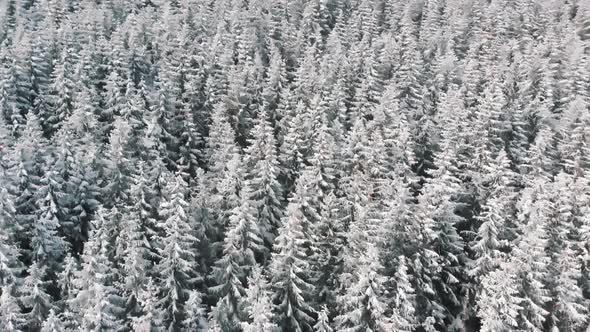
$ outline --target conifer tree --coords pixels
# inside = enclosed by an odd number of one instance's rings
[[[56,314],[54,310],[50,310],[49,314],[45,321],[43,323],[41,330],[41,332],[56,332],[62,331],[66,330],[61,320]]]
[[[118,329],[124,327],[120,318],[124,311],[122,300],[118,295],[114,286],[115,280],[114,266],[110,258],[113,244],[111,234],[113,227],[110,223],[114,222],[104,209],[100,206],[92,222],[92,231],[81,258],[81,268],[76,274],[75,284],[76,288],[76,296],[68,302],[69,310],[74,313],[75,327],[85,329]]]
[[[7,188],[0,189],[0,285],[3,287],[13,284],[20,278],[20,274],[24,268],[23,264],[19,261],[20,251],[18,245],[15,241],[16,235],[20,229],[18,223],[16,223],[15,216],[14,198],[9,194]],[[5,179],[0,177],[0,183],[4,183]]]
[[[399,262],[395,276],[395,281],[396,285],[394,299],[393,312],[391,317],[393,328],[399,331],[411,331],[416,326],[415,293],[408,274],[408,269],[405,256],[400,256],[398,259]]]
[[[281,185],[278,181],[279,169],[276,149],[277,149],[272,126],[268,117],[268,111],[261,107],[252,132],[253,138],[250,145],[246,150],[245,166],[249,169],[247,177],[250,181],[250,186],[252,191],[250,199],[254,204],[257,211],[256,216],[262,237],[267,248],[271,248],[282,217],[282,205],[281,203],[283,194]]]
[[[500,270],[496,270],[488,274],[482,281],[482,285],[484,290],[481,295],[478,315],[481,319],[482,323],[481,331],[508,331],[518,327],[518,313],[522,308],[520,305],[522,301],[518,294],[515,284],[514,276]]]
[[[26,328],[33,330],[39,329],[42,325],[50,311],[55,307],[51,297],[47,292],[48,281],[45,281],[46,275],[46,268],[35,262],[28,269],[28,275],[24,280],[23,286],[20,297],[22,303],[25,308],[29,309],[27,314],[24,315]]]
[[[196,268],[195,255],[192,248],[196,238],[192,235],[188,219],[187,184],[179,174],[169,180],[164,192],[164,198],[160,207],[160,214],[163,220],[157,225],[163,230],[161,241],[162,245],[158,250],[159,260],[155,267],[161,285],[158,297],[158,308],[165,328],[172,329],[180,327],[183,319],[183,307],[188,297],[189,290],[193,283]]]
[[[425,228],[421,233],[422,241],[426,241],[414,261],[416,282],[417,300],[420,305],[425,305],[432,310],[429,314],[436,319],[447,319],[452,322],[453,312],[460,306],[458,291],[460,272],[458,267],[463,259],[463,241],[456,229],[458,223],[463,219],[455,213],[455,209],[458,204],[455,200],[461,189],[460,181],[456,177],[456,170],[453,158],[453,143],[447,142],[441,148],[441,152],[435,156],[435,163],[439,167],[431,172],[432,178],[423,188],[423,193],[418,199],[418,212],[425,222]],[[431,276],[425,276],[421,270],[436,273]],[[446,306],[442,302],[449,301],[450,305]],[[439,268],[433,269],[433,265]]]
[[[128,145],[131,129],[127,121],[121,117],[117,117],[114,122],[113,129],[111,133],[108,147],[102,161],[104,165],[103,177],[108,180],[103,190],[104,195],[102,201],[105,207],[111,207],[117,205],[124,205],[128,203],[129,199],[129,188],[131,184],[130,178],[132,173],[131,156],[131,152]]]
[[[148,332],[154,329],[162,328],[161,322],[161,317],[158,317],[157,302],[156,294],[157,290],[153,283],[153,279],[149,279],[144,288],[140,290],[137,299],[138,304],[141,308],[141,312],[138,317],[131,317],[131,326],[134,331],[144,331]]]
[[[39,202],[38,200],[39,208],[38,215],[35,219],[32,232],[31,246],[32,248],[32,257],[42,265],[51,269],[55,269],[55,265],[59,259],[61,259],[67,249],[66,244],[60,234],[61,227],[59,217],[60,215],[58,197],[58,185],[54,180],[51,172],[47,172],[38,188]]]
[[[232,211],[223,244],[223,255],[216,263],[213,269],[213,276],[218,284],[211,289],[212,293],[220,299],[217,303],[218,314],[220,319],[219,325],[225,330],[239,329],[240,321],[245,319],[243,309],[243,298],[245,294],[244,284],[252,268],[256,263],[256,258],[263,250],[261,233],[255,218],[256,214],[249,197],[251,194],[249,185],[247,181],[242,189],[240,204]]]
[[[42,120],[43,127],[46,134],[50,136],[58,130],[64,120],[72,114],[74,103],[74,95],[76,87],[74,79],[73,64],[74,58],[73,50],[68,47],[62,53],[61,58],[54,70],[53,75],[53,83],[51,89],[54,95],[51,101],[51,107],[53,111],[45,116]]]
[[[63,268],[59,275],[58,285],[60,290],[60,294],[63,302],[67,304],[67,302],[72,300],[75,295],[76,289],[76,275],[79,268],[77,259],[70,254],[68,254],[64,259]]]
[[[196,290],[192,290],[189,295],[188,299],[185,305],[185,311],[186,317],[183,323],[183,328],[191,330],[195,330],[199,331],[204,329],[206,318],[206,309],[203,302],[203,296],[200,292]]]
[[[314,326],[314,331],[319,332],[332,332],[333,330],[329,324],[328,318],[328,314],[326,308],[324,307],[319,313],[317,322]]]
[[[385,279],[381,273],[383,268],[380,263],[377,249],[375,245],[366,242],[364,252],[360,252],[360,256],[356,259],[357,269],[353,274],[352,279],[344,283],[345,292],[339,297],[340,309],[340,315],[334,318],[338,329],[345,331],[369,330],[374,331],[388,331],[393,329],[391,320],[387,313],[388,309],[383,297]]]
[[[275,318],[277,325],[283,329],[302,332],[309,331],[314,324],[314,316],[315,310],[310,306],[309,295],[314,291],[307,274],[309,264],[306,249],[309,245],[304,232],[309,226],[309,222],[303,211],[304,207],[303,203],[306,198],[301,196],[308,194],[305,188],[305,180],[299,180],[298,188],[295,194],[290,200],[283,223],[275,240],[274,251],[270,264],[270,269],[272,277],[271,283],[272,287]]]
[[[14,296],[13,292],[13,287],[9,286],[5,286],[2,288],[2,292],[0,296],[0,326],[4,331],[8,331],[13,332],[22,331],[25,326],[25,320],[21,313],[21,309],[16,297]]]
[[[239,154],[239,150],[235,142],[235,134],[229,123],[225,110],[222,104],[217,104],[214,109],[208,142],[207,157],[209,161],[208,168],[208,175],[210,182],[213,208],[218,220],[218,227],[222,230],[221,225],[224,225],[228,217],[228,212],[232,210],[238,203],[238,195],[240,186],[240,182],[243,176],[242,160]]]
[[[464,1],[256,0],[242,1],[172,0],[90,1],[62,0],[0,0],[0,289],[0,331],[102,330],[321,331],[345,330],[442,331],[579,331],[589,328],[590,275],[589,234],[590,90],[588,45],[590,8],[587,1]]]
[[[313,227],[313,242],[314,252],[311,258],[311,268],[314,274],[313,278],[315,287],[314,302],[322,305],[322,307],[330,312],[336,311],[337,302],[337,293],[340,288],[339,276],[342,272],[343,266],[343,252],[345,245],[344,219],[341,209],[342,203],[334,193],[330,192],[321,202],[321,206],[317,222]]]
[[[272,305],[268,283],[262,273],[262,269],[258,266],[256,266],[252,269],[250,277],[248,277],[248,286],[246,290],[245,303],[245,307],[244,309],[247,314],[249,319],[245,322],[243,322],[241,327],[244,332],[256,332],[254,331],[269,332],[276,331],[277,327],[273,321],[272,310]]]

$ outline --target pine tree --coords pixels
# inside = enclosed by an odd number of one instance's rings
[[[317,322],[314,326],[314,331],[317,332],[333,332],[333,330],[330,325],[329,323],[327,310],[324,306],[318,315],[318,319]]]
[[[214,214],[216,223],[211,238],[214,242],[222,240],[223,229],[227,222],[229,216],[229,212],[238,205],[239,201],[238,194],[244,174],[242,159],[235,141],[235,134],[229,123],[223,106],[219,104],[215,106],[212,116],[212,123],[209,129],[210,133],[207,145],[207,157],[209,161],[207,177],[207,187],[202,187],[207,189],[210,200],[211,209]]]
[[[28,309],[28,313],[24,315],[26,329],[34,330],[39,329],[42,325],[50,310],[54,308],[55,306],[51,297],[47,292],[48,282],[45,281],[46,275],[46,268],[35,262],[28,269],[28,275],[24,280],[24,282],[20,297],[24,307]]]
[[[478,229],[477,234],[471,249],[475,252],[476,259],[473,263],[473,269],[469,272],[476,277],[481,276],[494,269],[497,264],[497,260],[501,255],[502,247],[504,242],[514,236],[514,225],[511,225],[508,221],[514,213],[514,196],[513,190],[516,178],[510,167],[510,162],[507,157],[505,152],[501,151],[492,163],[485,168],[486,172],[483,176],[488,183],[488,198],[481,208],[482,212],[476,219],[482,223]]]
[[[249,146],[246,150],[245,165],[249,170],[247,176],[250,181],[250,186],[252,190],[251,197],[247,198],[252,200],[257,211],[256,215],[261,233],[263,239],[266,247],[271,249],[274,239],[282,217],[282,188],[278,180],[279,171],[276,148],[277,149],[272,126],[269,119],[268,112],[265,108],[261,108],[252,131],[252,139]]]
[[[92,138],[86,131],[95,128],[92,117],[85,118],[89,114],[77,108],[71,117],[63,123],[63,127],[53,136],[57,146],[55,160],[52,167],[52,172],[48,172],[45,180],[47,184],[47,190],[51,189],[57,205],[61,228],[64,238],[76,254],[82,253],[82,243],[87,240],[90,218],[97,207],[100,189],[97,183],[97,148]]]
[[[339,276],[342,272],[343,266],[343,251],[345,247],[344,218],[341,211],[342,201],[338,199],[334,193],[330,192],[321,202],[320,217],[316,224],[313,227],[313,243],[314,251],[311,261],[312,265],[311,268],[314,273],[313,282],[315,286],[314,302],[322,305],[322,307],[330,312],[336,311],[337,302],[337,293],[340,288]]]
[[[121,91],[124,85],[124,81],[116,71],[111,71],[106,80],[104,95],[102,97],[104,101],[103,107],[97,109],[98,114],[99,128],[102,137],[107,138],[111,131],[115,126],[114,122],[122,114],[121,110],[124,105],[124,97]]]
[[[130,160],[131,152],[128,145],[131,129],[127,121],[121,117],[117,117],[114,122],[107,150],[102,160],[104,166],[103,175],[106,185],[103,189],[104,196],[102,202],[107,207],[111,207],[117,205],[124,205],[128,203],[129,197],[129,188],[131,184],[132,160]]]
[[[185,305],[185,309],[186,317],[183,323],[183,328],[194,331],[204,330],[204,327],[206,319],[206,309],[203,302],[203,296],[198,290],[194,290],[190,292],[190,293],[187,301]]]
[[[279,48],[272,42],[269,46],[270,50],[269,53],[270,55],[268,73],[263,91],[263,95],[269,110],[276,110],[278,113],[278,106],[281,100],[281,96],[284,89],[287,88],[287,81],[285,63]],[[277,122],[278,119],[271,119],[271,121]],[[270,114],[277,114],[274,112]]]
[[[137,314],[140,310],[137,303],[140,293],[143,292],[143,286],[151,274],[152,262],[156,255],[157,237],[156,221],[154,218],[152,209],[146,197],[147,186],[142,169],[142,164],[139,164],[139,175],[135,177],[131,190],[133,205],[129,206],[125,212],[121,221],[121,229],[117,239],[117,256],[123,260],[120,264],[120,269],[125,273],[121,276],[122,280],[122,295],[126,301],[126,307],[130,314]]]
[[[223,255],[216,263],[212,272],[213,278],[217,281],[217,285],[211,288],[211,293],[219,298],[217,305],[220,320],[219,325],[225,330],[239,329],[239,322],[244,319],[242,304],[245,293],[244,284],[252,268],[256,263],[256,256],[262,252],[262,240],[259,228],[255,218],[255,210],[250,200],[251,192],[247,181],[242,189],[240,205],[232,210],[223,244]]]
[[[303,103],[298,103],[293,115],[283,118],[284,125],[280,124],[280,128],[286,128],[286,132],[279,148],[279,159],[281,166],[281,177],[283,185],[288,191],[292,191],[292,187],[295,183],[300,171],[304,164],[309,153],[309,128],[305,125],[309,123],[308,119],[308,114]]]
[[[583,296],[582,290],[578,284],[582,277],[581,270],[582,263],[577,256],[584,244],[580,244],[577,228],[580,223],[578,219],[580,214],[579,207],[587,203],[587,192],[586,185],[578,186],[587,181],[560,172],[556,177],[553,184],[557,188],[567,188],[565,193],[561,193],[555,198],[548,197],[551,203],[545,203],[549,208],[546,213],[546,223],[548,238],[546,250],[551,262],[548,266],[547,286],[552,298],[549,311],[551,312],[549,319],[550,324],[560,329],[576,329],[586,320],[587,306],[587,301]]]
[[[118,295],[114,286],[115,280],[114,266],[110,258],[113,244],[111,234],[113,227],[112,223],[116,221],[109,218],[105,209],[100,206],[92,222],[92,231],[81,258],[81,269],[76,274],[75,284],[76,288],[76,296],[68,302],[69,310],[75,313],[75,325],[82,329],[119,329],[123,327],[120,317],[124,310],[122,300]]]
[[[179,134],[179,157],[176,161],[177,168],[188,176],[187,180],[193,179],[196,175],[197,170],[202,162],[201,159],[201,149],[203,144],[201,136],[197,129],[191,113],[187,106],[182,111],[183,118],[181,130]]]
[[[478,316],[481,318],[482,324],[481,331],[509,331],[518,327],[518,314],[522,307],[520,306],[522,299],[518,297],[518,291],[516,287],[516,281],[513,275],[507,274],[501,270],[497,270],[488,274],[482,281],[482,286],[484,290],[480,295]]]
[[[310,282],[307,275],[309,264],[306,249],[308,242],[305,235],[308,221],[303,211],[303,200],[306,198],[299,195],[306,195],[304,180],[300,180],[296,194],[290,200],[284,221],[275,240],[274,251],[270,264],[270,269],[272,277],[271,285],[272,285],[274,309],[277,325],[284,330],[299,331],[303,332],[310,331],[314,321],[314,310],[310,305],[308,298],[313,290],[313,286]]]
[[[5,331],[14,332],[23,331],[25,330],[20,329],[25,327],[25,320],[21,313],[21,309],[18,302],[13,293],[13,287],[9,286],[5,286],[2,288],[2,292],[0,296],[0,326],[4,332]]]
[[[23,264],[19,261],[20,251],[18,245],[15,241],[15,235],[20,229],[18,223],[16,223],[15,216],[14,198],[8,192],[7,188],[0,189],[0,285],[4,287],[12,284],[19,279],[20,274],[24,268]],[[6,180],[2,177],[0,177],[1,184]]]
[[[22,231],[16,234],[16,238],[21,244],[28,243],[32,236],[35,223],[39,221],[36,215],[38,207],[36,202],[38,198],[35,194],[40,186],[41,178],[45,167],[43,158],[46,152],[46,141],[42,138],[41,130],[36,116],[30,114],[27,120],[27,124],[24,129],[22,134],[29,139],[20,141],[14,147],[14,159],[10,160],[11,168],[8,173],[12,175],[13,185],[12,191],[15,195],[14,205],[16,222]],[[28,249],[25,253],[28,258],[32,254]]]
[[[192,250],[196,238],[192,235],[188,218],[188,202],[186,201],[187,185],[180,175],[176,175],[169,182],[164,191],[164,198],[159,209],[162,220],[157,226],[163,231],[161,239],[162,247],[158,248],[159,260],[155,267],[161,284],[158,297],[158,309],[163,320],[163,325],[168,329],[180,328],[183,318],[183,307],[195,277],[195,254]]]
[[[51,113],[45,115],[42,122],[45,133],[49,136],[56,132],[64,120],[72,114],[74,101],[74,94],[76,86],[73,76],[73,57],[75,56],[72,49],[66,48],[62,53],[61,58],[54,70],[53,75],[53,83],[51,89],[53,93],[53,97],[50,103]]]
[[[38,191],[39,198],[38,202],[39,206],[38,216],[34,222],[31,242],[32,250],[32,257],[41,264],[53,270],[58,260],[62,258],[67,249],[66,244],[60,234],[60,214],[58,198],[58,186],[53,177],[51,172],[48,172],[42,179]]]
[[[517,247],[512,250],[512,261],[505,262],[499,267],[511,274],[509,278],[515,279],[519,292],[512,301],[519,304],[522,308],[519,316],[518,323],[523,329],[534,330],[541,330],[547,315],[546,305],[549,299],[545,281],[547,277],[547,269],[549,261],[546,253],[547,241],[547,217],[551,214],[552,204],[542,189],[544,187],[543,182],[539,181],[535,185],[524,192],[520,203],[519,216],[521,223],[520,235],[522,234]]]
[[[118,308],[114,307],[112,302],[116,292],[110,287],[105,286],[99,283],[94,283],[90,289],[93,294],[93,297],[89,307],[85,310],[82,321],[81,328],[87,330],[113,330],[122,329],[123,325],[118,317]]]
[[[393,313],[391,319],[393,328],[397,331],[411,331],[416,325],[416,320],[415,316],[416,312],[415,305],[415,299],[414,290],[409,277],[407,264],[405,256],[400,256],[398,259],[399,262],[395,276],[395,281],[396,285],[394,299]]]
[[[58,285],[60,290],[61,300],[66,304],[74,298],[76,290],[76,276],[79,266],[77,259],[70,254],[68,254],[64,259],[62,271],[59,273],[58,278],[59,276]]]
[[[42,326],[41,328],[41,332],[58,332],[66,330],[61,320],[56,314],[54,310],[50,310],[49,314],[45,321],[44,321]]]
[[[345,292],[339,297],[340,309],[340,315],[335,318],[335,323],[339,330],[348,331],[368,330],[373,331],[388,331],[393,329],[391,320],[387,313],[388,308],[383,296],[385,279],[381,273],[383,268],[380,263],[380,260],[376,246],[366,242],[364,252],[360,253],[359,257],[355,259],[357,270],[348,272],[352,274],[352,279],[344,282]]]
[[[134,331],[143,332],[149,332],[155,329],[162,329],[161,321],[161,317],[158,317],[157,302],[156,294],[158,293],[152,279],[149,279],[144,288],[140,290],[137,296],[137,301],[142,310],[139,316],[131,318],[131,326]]]
[[[245,307],[244,309],[249,318],[246,322],[242,322],[241,327],[244,332],[254,332],[258,331],[263,332],[269,332],[276,331],[277,327],[273,321],[272,310],[272,302],[270,297],[269,286],[262,272],[262,269],[258,266],[256,266],[252,269],[250,277],[248,277],[248,286],[246,290],[245,303]]]

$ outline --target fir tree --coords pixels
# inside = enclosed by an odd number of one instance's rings
[[[41,330],[41,332],[57,332],[64,331],[65,329],[64,325],[60,319],[56,314],[54,310],[50,310],[49,314],[47,318],[43,323]]]
[[[49,313],[55,306],[51,297],[47,292],[48,282],[44,280],[46,277],[46,269],[35,262],[28,269],[28,275],[24,280],[23,286],[20,297],[24,307],[28,309],[28,313],[24,316],[27,329],[35,330],[41,328],[42,324]]]
[[[206,317],[206,309],[203,302],[203,296],[198,290],[194,290],[190,292],[190,293],[187,301],[185,305],[185,309],[186,317],[183,323],[183,328],[195,331],[203,330],[205,325]]]
[[[85,246],[81,261],[81,268],[76,274],[75,284],[76,288],[76,296],[68,302],[68,307],[75,315],[75,325],[83,329],[118,329],[124,327],[119,316],[124,312],[122,300],[117,294],[114,286],[115,278],[114,267],[110,257],[113,243],[111,237],[112,225],[108,224],[114,220],[109,220],[106,212],[101,206],[92,222],[93,228],[89,239]]]
[[[271,248],[282,217],[282,188],[278,180],[278,164],[276,148],[276,143],[271,124],[268,118],[268,112],[263,108],[260,109],[252,132],[253,138],[250,145],[245,152],[247,156],[245,159],[245,163],[249,170],[247,177],[250,179],[250,186],[252,190],[250,199],[254,202],[257,211],[256,215],[261,234],[267,248]]]
[[[277,327],[273,321],[272,310],[272,302],[270,296],[269,286],[262,272],[262,270],[258,265],[251,270],[251,275],[248,279],[248,286],[246,290],[245,305],[244,309],[250,319],[240,325],[244,332],[256,332],[254,331],[269,332],[276,331]]]
[[[173,329],[179,327],[183,319],[183,307],[188,297],[189,290],[195,277],[195,255],[191,248],[196,240],[191,233],[187,210],[189,205],[186,200],[187,190],[187,185],[180,175],[176,175],[165,188],[163,200],[160,207],[160,213],[162,220],[158,225],[163,231],[161,241],[162,247],[158,249],[159,261],[155,267],[162,285],[159,290],[158,301],[158,309],[166,329]]]
[[[13,287],[7,286],[2,287],[2,293],[0,297],[0,326],[3,330],[12,332],[23,331],[25,326],[25,320],[21,313],[21,309],[17,300],[13,293]]]
[[[162,324],[161,317],[158,316],[157,304],[157,300],[156,296],[157,290],[153,283],[153,279],[149,279],[144,288],[140,290],[137,296],[137,303],[141,308],[141,312],[138,317],[132,317],[131,320],[132,321],[131,326],[134,331],[150,332],[154,329],[162,328]]]
[[[328,318],[328,314],[326,308],[324,307],[319,313],[317,322],[314,326],[314,331],[319,332],[332,332],[333,330],[330,326]]]
[[[340,307],[340,315],[335,318],[335,323],[339,330],[346,331],[371,330],[372,331],[388,331],[393,329],[391,320],[387,313],[388,309],[387,305],[383,297],[385,279],[381,273],[382,267],[380,263],[377,249],[373,244],[366,243],[365,251],[355,260],[358,268],[355,272],[350,271],[353,275],[351,279],[345,281],[344,286],[346,290],[339,298]]]
[[[272,277],[271,285],[272,285],[274,309],[277,324],[280,328],[295,331],[310,331],[314,323],[313,315],[315,311],[310,305],[308,298],[313,290],[313,286],[309,281],[307,273],[309,266],[308,258],[306,253],[307,241],[305,235],[305,230],[308,226],[307,219],[302,210],[304,197],[298,197],[306,194],[304,190],[298,189],[298,193],[291,198],[283,224],[275,241],[274,251],[270,264],[270,269]],[[298,187],[303,188],[304,184],[303,179]]]
[[[229,330],[239,328],[239,322],[244,319],[242,304],[245,293],[244,284],[251,269],[256,263],[256,256],[262,252],[262,241],[259,228],[256,222],[254,209],[249,198],[251,194],[249,185],[246,181],[241,193],[241,203],[232,211],[223,244],[223,255],[216,263],[213,269],[213,276],[218,284],[211,289],[212,294],[220,298],[217,304],[219,318],[223,320],[219,322],[221,328]]]
[[[400,256],[398,260],[399,262],[395,276],[396,289],[394,297],[393,313],[391,318],[393,327],[396,331],[411,331],[416,325],[416,320],[415,316],[416,312],[415,305],[415,293],[408,274],[408,269],[405,256]]]

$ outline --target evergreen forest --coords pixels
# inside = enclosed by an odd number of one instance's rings
[[[590,0],[0,0],[0,332],[136,331],[249,332],[581,332],[590,331]]]

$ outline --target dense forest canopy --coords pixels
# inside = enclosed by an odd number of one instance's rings
[[[0,0],[0,331],[62,331],[363,332],[416,331],[589,331],[590,319],[590,0]]]

